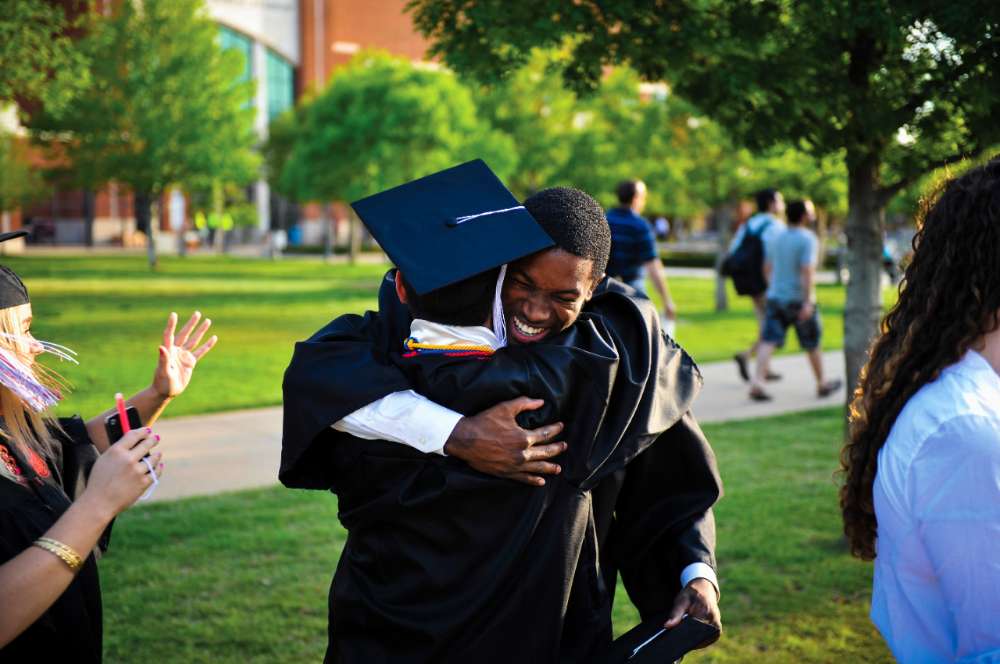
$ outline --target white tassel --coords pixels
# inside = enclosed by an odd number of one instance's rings
[[[525,209],[523,205],[516,206],[503,209],[499,209],[482,212],[477,214],[460,216],[454,220],[454,225],[458,225],[477,218],[499,214]]]
[[[32,370],[20,361],[14,353],[0,347],[0,382],[14,393],[26,406],[40,413],[59,402],[59,395],[38,382]]]
[[[79,364],[78,360],[73,357],[78,354],[73,350],[65,346],[52,342],[35,339],[33,340],[42,346],[43,352],[55,355],[61,360]],[[4,333],[0,333],[0,337],[28,344],[32,343],[26,335],[19,335]]]
[[[502,297],[502,287],[507,268],[506,264],[501,266],[496,285],[493,306],[493,312],[492,323],[494,335],[496,336],[501,348],[507,345],[507,330],[503,308]]]

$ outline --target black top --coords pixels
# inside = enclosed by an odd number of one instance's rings
[[[405,358],[385,348],[397,347],[409,322],[387,287],[380,294],[381,315],[341,317],[297,349],[285,378],[285,429],[281,477],[287,485],[333,489],[340,497],[340,518],[350,533],[332,587],[329,661],[458,661],[473,657],[485,661],[583,662],[611,638],[610,608],[615,578],[621,572],[631,599],[644,617],[668,609],[678,588],[681,568],[697,560],[714,566],[714,527],[710,508],[722,491],[712,453],[688,411],[702,381],[688,355],[659,332],[656,311],[606,284],[599,299],[569,331],[543,343],[505,348],[486,361],[436,356]],[[467,415],[519,395],[545,399],[544,409],[522,414],[524,427],[563,418],[569,449],[559,460],[565,471],[541,489],[480,474],[456,459],[419,453],[406,446],[378,441],[362,441],[328,428],[334,421],[389,392],[410,388]]]
[[[71,498],[78,497],[97,455],[81,418],[59,419],[63,432],[55,432],[54,459],[48,459],[48,477],[42,478],[13,445],[1,444],[20,469],[26,481],[22,484],[0,476],[0,564],[7,562],[28,548],[52,526],[71,504]],[[95,555],[89,553],[83,566],[67,589],[37,621],[0,651],[0,662],[100,662],[102,654],[102,610],[100,589]]]

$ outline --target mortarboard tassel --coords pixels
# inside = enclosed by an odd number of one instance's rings
[[[13,353],[6,349],[0,347],[0,383],[16,394],[26,406],[37,412],[41,412],[58,403],[60,396],[45,386],[38,382],[32,370],[21,362]]]
[[[492,321],[493,331],[499,343],[499,347],[503,347],[507,345],[507,332],[501,295],[503,282],[507,269],[507,265],[503,264],[500,269],[496,285],[493,306],[493,314]]]
[[[448,224],[452,226],[456,226],[471,220],[483,217],[525,209],[523,205],[516,206],[500,209],[490,210],[475,214],[468,215],[464,215],[457,217]]]
[[[61,398],[60,394],[47,386],[39,380],[34,369],[25,364],[14,351],[0,347],[0,382],[17,395],[26,406],[37,412],[41,412],[57,403]],[[75,358],[76,352],[68,347],[51,342],[30,338],[25,335],[0,333],[0,337],[22,343],[38,343],[43,351],[75,364],[80,364]],[[53,374],[57,381],[62,381],[58,374]],[[49,373],[46,368],[39,365],[40,370]]]

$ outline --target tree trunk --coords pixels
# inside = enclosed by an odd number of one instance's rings
[[[324,261],[329,261],[333,253],[333,208],[332,204],[327,204],[324,208],[322,221],[323,225],[323,253]]]
[[[95,195],[93,190],[89,189],[85,189],[83,193],[83,203],[84,231],[84,239],[86,247],[92,247],[94,242]]]
[[[349,224],[349,264],[353,265],[357,262],[357,258],[360,250],[362,232],[361,234],[360,222],[354,214],[349,214],[348,222]]]
[[[147,253],[149,264],[151,269],[156,269],[157,265],[157,260],[151,218],[151,212],[153,197],[152,193],[147,191],[134,191],[134,206],[137,230],[142,232],[146,235]]]
[[[727,278],[721,274],[721,266],[728,253],[728,245],[730,241],[730,233],[731,219],[729,207],[719,207],[714,212],[717,234],[720,241],[715,263],[715,312],[728,312],[728,295],[726,286]]]
[[[878,161],[873,156],[856,160],[848,159],[849,207],[846,226],[847,246],[847,264],[849,272],[844,319],[844,348],[848,404],[851,399],[862,368],[867,361],[869,346],[877,333],[882,309],[881,275],[882,226],[884,217],[884,206],[878,191]]]

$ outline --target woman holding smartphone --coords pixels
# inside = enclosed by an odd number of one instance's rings
[[[34,361],[43,352],[61,353],[58,346],[37,340],[31,335],[32,312],[27,290],[15,273],[0,265],[0,507],[0,641],[0,661],[53,661],[100,662],[102,655],[101,595],[94,552],[115,517],[142,496],[163,470],[161,453],[155,449],[160,439],[145,425],[109,442],[102,414],[85,423],[80,417],[55,419],[47,410],[59,398],[44,367]],[[169,401],[186,389],[197,361],[217,343],[215,336],[198,345],[211,323],[207,319],[198,327],[200,315],[196,312],[175,337],[176,313],[169,316],[152,384],[129,400],[147,426],[157,419]],[[0,242],[20,234],[0,234]]]

